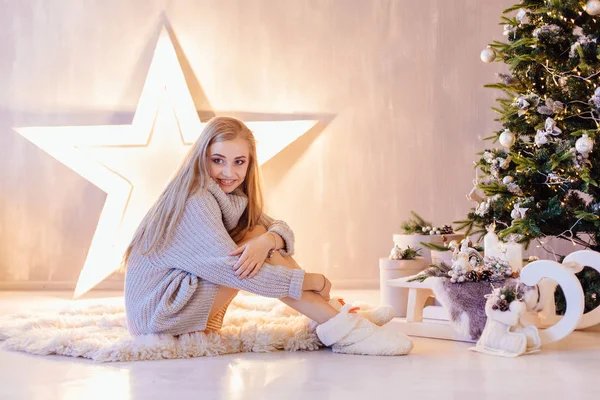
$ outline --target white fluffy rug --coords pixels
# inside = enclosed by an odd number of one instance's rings
[[[323,346],[310,326],[310,320],[277,300],[240,294],[232,302],[225,316],[223,327],[219,332],[186,334],[176,337],[165,335],[150,335],[133,338],[127,333],[123,299],[68,307],[60,312],[19,314],[0,317],[0,338],[4,348],[39,355],[59,355],[88,358],[100,362],[150,360],[201,357],[243,352],[267,352],[279,350],[315,350]]]

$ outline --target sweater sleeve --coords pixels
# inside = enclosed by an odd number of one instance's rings
[[[283,239],[284,243],[284,248],[279,250],[280,254],[285,257],[294,255],[295,251],[295,237],[294,233],[291,229],[286,222],[280,220],[276,220],[263,213],[260,219],[260,223],[270,232],[277,233]]]
[[[290,297],[296,299],[300,299],[302,295],[302,286],[305,272],[300,269],[290,269],[265,263],[257,275],[251,278],[240,279],[235,274],[233,267],[240,256],[228,256],[237,246],[230,236],[225,227],[222,218],[221,210],[215,199],[208,192],[189,199],[186,205],[184,213],[176,228],[169,244],[159,251],[158,257],[161,265],[181,269],[215,284],[247,291],[261,296],[275,298]]]

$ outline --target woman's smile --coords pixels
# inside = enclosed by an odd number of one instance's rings
[[[237,181],[237,179],[217,179],[219,184],[222,186],[226,187],[230,187],[234,185]]]

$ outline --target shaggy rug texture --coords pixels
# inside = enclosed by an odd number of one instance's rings
[[[323,346],[310,324],[310,320],[277,300],[240,294],[232,302],[225,316],[223,327],[219,332],[199,332],[175,337],[167,335],[149,335],[132,338],[127,331],[123,300],[70,306],[58,312],[18,314],[0,317],[0,340],[4,348],[39,355],[58,355],[87,358],[100,362],[109,362],[189,358],[245,352],[270,352],[280,350],[294,351],[301,350],[316,350]]]

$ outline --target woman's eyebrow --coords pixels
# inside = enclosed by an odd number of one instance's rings
[[[225,158],[228,158],[218,153],[213,153],[212,156],[217,156]],[[239,156],[234,159],[244,159],[248,157],[245,156]]]

